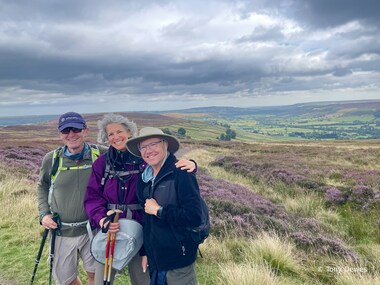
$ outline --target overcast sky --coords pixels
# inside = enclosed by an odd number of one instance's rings
[[[12,0],[0,0],[0,116],[38,114],[56,114],[68,111],[87,113],[96,112],[165,110],[205,106],[235,106],[239,107],[281,105],[303,102],[362,99],[380,99],[380,1],[376,0],[234,0],[189,0],[183,1],[149,0],[87,0]]]

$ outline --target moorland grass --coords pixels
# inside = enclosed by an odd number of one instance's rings
[[[219,284],[232,285],[240,284],[241,285],[250,285],[255,284],[268,285],[272,285],[279,284],[278,279],[268,266],[261,264],[249,263],[237,264],[232,263],[220,265],[221,276],[218,278]]]
[[[202,164],[212,176],[224,179],[247,186],[255,192],[260,194],[284,206],[290,212],[296,213],[305,216],[315,218],[320,224],[321,228],[333,235],[342,238],[351,244],[351,248],[357,248],[360,255],[359,260],[368,271],[363,273],[358,277],[354,277],[357,272],[349,274],[343,278],[337,278],[336,273],[325,271],[327,264],[331,264],[336,267],[349,266],[352,268],[358,264],[351,264],[349,260],[344,259],[337,262],[332,262],[324,257],[312,254],[307,257],[314,256],[316,263],[304,262],[306,266],[304,272],[307,276],[311,276],[314,284],[346,284],[352,284],[348,280],[362,280],[364,284],[377,284],[378,280],[372,276],[376,273],[379,274],[380,268],[378,260],[373,257],[373,253],[378,251],[359,250],[364,245],[368,248],[377,248],[380,243],[379,238],[380,234],[378,224],[378,207],[361,210],[360,205],[353,205],[349,203],[344,206],[331,207],[326,204],[321,193],[314,193],[307,191],[302,193],[299,188],[281,183],[270,185],[260,180],[252,180],[237,173],[223,168],[211,165],[211,161],[215,155],[210,149],[207,151],[203,150],[198,153],[198,151],[191,152],[191,157],[202,160]],[[330,160],[337,164],[342,163],[344,167],[349,167],[356,170],[356,162],[358,162],[358,169],[364,169],[361,160],[349,158],[340,159],[339,153],[336,157],[330,156]],[[339,181],[340,185],[346,185],[340,181],[341,175],[338,168],[335,174],[328,178],[322,175],[318,175],[322,179]],[[371,158],[370,169],[379,168],[380,164],[378,159]],[[351,150],[356,151],[358,156],[366,156],[366,146],[363,151],[355,146]],[[223,154],[219,149],[216,153],[216,155],[227,155],[235,150],[223,149]],[[342,145],[343,149],[349,149],[349,146]],[[353,181],[346,181],[347,184]],[[325,161],[325,159],[320,159],[320,161]],[[287,276],[282,281],[286,280]]]
[[[277,284],[281,285],[348,284],[379,284],[380,264],[378,257],[380,253],[379,228],[375,223],[378,219],[378,209],[370,207],[364,211],[361,207],[354,208],[351,204],[330,206],[322,201],[323,194],[300,186],[281,183],[269,183],[262,178],[254,179],[218,166],[212,166],[211,162],[218,156],[235,153],[237,148],[210,146],[198,149],[196,144],[186,156],[195,159],[202,170],[212,177],[225,180],[241,185],[281,206],[289,216],[298,219],[311,218],[317,221],[317,226],[314,230],[326,233],[343,241],[358,253],[358,260],[354,261],[342,256],[332,254],[328,249],[324,250],[328,243],[317,244],[306,249],[299,246],[283,232],[277,233],[276,227],[264,232],[259,228],[255,234],[248,236],[237,236],[232,228],[221,228],[217,235],[213,232],[201,247],[203,258],[197,259],[197,272],[200,285],[227,284]],[[6,279],[13,280],[18,284],[28,284],[34,266],[34,262],[41,239],[42,229],[38,222],[36,199],[36,183],[27,179],[26,169],[18,171],[0,163],[0,241],[1,245],[0,256],[0,270]],[[261,151],[265,154],[275,154],[284,151],[279,144],[267,145],[242,146],[247,153],[256,154],[259,160]],[[47,244],[37,272],[35,284],[47,284],[49,266],[47,261]],[[343,274],[329,271],[329,268],[366,268],[366,273],[351,272]],[[116,285],[129,284],[128,278],[124,273],[117,276]],[[371,166],[379,165],[378,160],[372,159]],[[355,160],[350,160],[350,167],[354,167]],[[86,280],[81,267],[82,281]],[[313,150],[309,148],[308,153],[314,154]],[[333,246],[341,246],[337,241]],[[339,176],[331,179],[340,180]],[[331,159],[335,159],[330,152]],[[312,148],[310,143],[307,147]]]
[[[276,233],[261,232],[254,240],[250,240],[247,250],[247,260],[256,262],[260,264],[263,263],[267,265],[272,271],[278,274],[283,274],[298,275],[301,271],[301,267],[296,255],[296,249],[294,245],[290,243],[285,239],[281,239]]]

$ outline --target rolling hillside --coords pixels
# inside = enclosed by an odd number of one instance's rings
[[[288,106],[268,107],[234,108],[236,107],[212,107],[188,109],[169,112],[159,112],[174,117],[202,121],[212,125],[223,125],[227,124],[233,129],[264,136],[269,140],[310,139],[336,139],[340,140],[363,139],[375,139],[380,138],[380,100],[372,100],[370,101],[325,102],[317,103],[296,104]]]

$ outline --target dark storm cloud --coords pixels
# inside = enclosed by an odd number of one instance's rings
[[[183,1],[94,1],[46,1],[0,1],[0,109],[14,104],[39,105],[75,97],[85,101],[92,95],[95,101],[103,102],[107,98],[128,98],[129,102],[143,98],[151,100],[180,100],[203,97],[204,102],[226,102],[236,96],[236,105],[241,97],[254,99],[259,95],[263,97],[283,92],[299,94],[313,91],[312,97],[318,92],[325,94],[344,87],[372,92],[373,97],[380,81],[380,58],[379,1],[308,0],[206,1],[195,0]]]
[[[360,1],[352,0],[293,0],[291,8],[294,9],[294,14],[296,18],[310,24],[315,27],[328,27],[341,25],[351,21],[362,21],[366,24],[377,26],[380,24],[379,18],[380,12],[380,2],[376,0],[364,0]]]

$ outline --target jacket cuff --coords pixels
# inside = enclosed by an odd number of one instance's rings
[[[146,252],[145,249],[144,244],[143,244],[139,251],[139,255],[142,256],[146,256]]]
[[[192,173],[195,174],[196,174],[198,170],[198,166],[195,160],[191,159],[188,161],[192,161],[195,165],[195,168]]]
[[[45,217],[43,216],[50,215],[52,214],[50,210],[48,211],[44,211],[39,213],[39,222],[42,226],[42,219]]]

